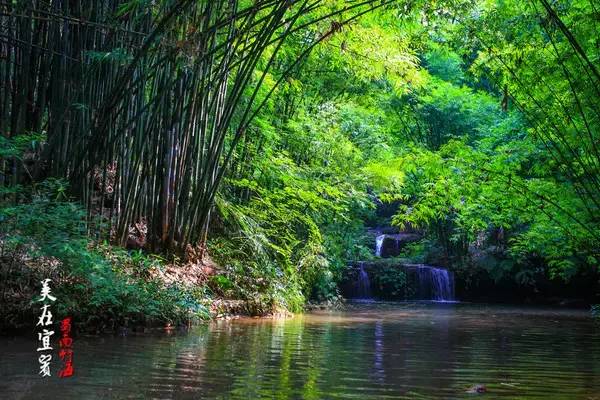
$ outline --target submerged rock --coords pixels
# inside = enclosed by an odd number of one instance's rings
[[[478,394],[486,393],[487,391],[487,389],[485,385],[479,384],[477,384],[471,387],[466,391],[467,393]]]

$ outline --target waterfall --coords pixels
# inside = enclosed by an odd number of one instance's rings
[[[369,277],[364,267],[364,263],[360,262],[359,265],[358,278],[356,282],[356,299],[371,299],[372,297],[371,290],[371,286]]]
[[[383,234],[376,237],[376,249],[375,254],[377,257],[381,257],[381,252],[383,243],[386,236],[386,235]]]
[[[445,302],[455,302],[454,287],[454,274],[446,269],[422,264],[406,264],[402,263],[384,266],[384,270],[376,263],[359,262],[348,267],[348,278],[342,287],[342,292],[345,297],[358,300],[372,300],[375,292],[376,298],[391,298],[386,296],[388,290],[393,290],[388,283],[386,287],[377,286],[374,293],[371,286],[371,278],[385,271],[385,268],[395,268],[405,271],[407,290],[404,294],[399,293],[390,299],[403,300],[415,300]]]
[[[434,300],[443,301],[454,301],[454,292],[453,281],[451,281],[450,273],[446,269],[438,268],[431,268],[432,282],[432,292]]]
[[[454,294],[454,278],[453,273],[443,268],[420,264],[405,264],[399,259],[397,264],[382,264],[378,261],[370,262],[368,270],[377,278],[379,273],[384,273],[385,269],[394,268],[402,270],[406,273],[406,281],[407,289],[401,294],[391,286],[395,282],[388,282],[382,286],[380,281],[375,291],[375,296],[387,298],[449,302],[455,301]],[[371,289],[370,277],[365,268],[365,262],[360,262],[348,267],[349,277],[342,290],[345,296],[355,299],[369,300],[373,298],[373,293]],[[403,232],[392,234],[382,234],[379,230],[376,237],[375,256],[385,258],[397,257],[406,243],[411,243],[418,239],[418,235]],[[386,291],[393,292],[389,297]]]
[[[405,233],[405,232],[389,234],[390,233],[382,234],[379,231],[375,239],[375,256],[385,258],[396,257],[400,255],[403,248],[409,243],[414,242],[420,238],[420,236],[412,233]]]
[[[418,300],[449,301],[454,301],[454,279],[453,274],[446,269],[423,265],[407,265],[405,267],[407,271],[413,271],[416,275],[417,291],[416,295]]]

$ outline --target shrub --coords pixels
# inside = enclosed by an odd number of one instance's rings
[[[397,300],[410,298],[411,294],[411,290],[408,285],[407,276],[405,272],[396,266],[392,266],[382,265],[373,273],[371,278],[374,291],[378,298]]]
[[[58,299],[54,309],[58,315],[69,315],[82,325],[110,328],[131,323],[180,323],[207,315],[206,308],[199,302],[204,294],[175,286],[167,286],[151,277],[148,271],[162,261],[158,258],[145,255],[141,252],[130,252],[103,244],[94,244],[86,235],[86,213],[80,205],[66,200],[66,185],[60,180],[49,180],[21,194],[22,201],[15,205],[0,205],[0,228],[2,257],[1,262],[2,280],[0,288],[4,294],[11,294],[13,301],[2,308],[3,327],[22,327],[33,321],[33,306],[31,301],[36,294],[35,284],[48,277],[53,280],[52,289]]]

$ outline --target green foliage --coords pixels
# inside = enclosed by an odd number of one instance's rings
[[[46,139],[45,134],[35,133],[26,134],[16,135],[12,137],[5,137],[4,135],[0,135],[0,158],[8,158],[13,157],[21,159],[25,152],[32,150],[39,146]]]
[[[405,111],[411,110],[411,118],[415,119],[414,125],[407,138],[434,150],[438,150],[441,146],[453,139],[465,139],[471,143],[481,139],[487,132],[506,118],[500,111],[498,102],[488,94],[477,92],[466,86],[459,86],[434,76],[428,78],[427,84],[417,91],[406,96]]]
[[[231,291],[234,287],[233,283],[227,276],[223,275],[215,275],[210,278],[209,284],[215,292],[227,297]]]
[[[285,84],[268,113],[262,114],[254,125],[256,140],[248,140],[234,156],[238,163],[222,193],[240,214],[251,218],[254,231],[241,227],[249,241],[259,239],[286,279],[298,283],[305,297],[327,298],[332,282],[339,281],[347,261],[370,259],[371,250],[360,233],[363,221],[373,221],[369,193],[386,202],[401,202],[393,223],[402,228],[419,228],[426,239],[405,250],[403,256],[419,262],[449,265],[467,282],[484,273],[495,282],[508,278],[530,288],[545,273],[567,279],[583,269],[596,265],[599,245],[592,211],[596,210],[595,202],[580,196],[582,189],[572,177],[584,172],[568,172],[569,167],[592,170],[592,165],[557,163],[547,138],[541,141],[531,115],[515,108],[509,96],[516,92],[506,70],[490,54],[501,52],[515,69],[519,59],[537,51],[527,44],[527,26],[536,23],[530,6],[515,5],[525,16],[517,16],[510,8],[513,2],[472,4],[458,2],[444,12],[423,8],[417,20],[406,19],[400,27],[389,12],[373,14],[351,28],[337,33],[305,61],[304,68]],[[569,93],[568,83],[556,67],[551,73],[559,93]],[[465,19],[459,24],[447,23],[454,10]],[[491,26],[511,35],[494,39]],[[548,46],[534,41],[541,49],[534,59],[547,52]],[[538,85],[540,98],[552,95]],[[550,109],[558,107],[548,98],[543,104]],[[468,25],[480,28],[478,33],[464,30]],[[256,254],[245,252],[244,260],[256,258]],[[522,49],[509,45],[513,39]],[[375,48],[372,41],[386,44]],[[485,61],[491,69],[480,68]]]
[[[139,0],[113,2],[117,14],[98,15],[119,26],[123,21],[157,37],[138,58],[121,38],[101,48],[79,48],[79,41],[68,48],[90,61],[83,79],[72,81],[70,63],[56,87],[67,93],[65,84],[112,96],[62,98],[54,94],[43,102],[54,110],[24,121],[2,114],[3,127],[16,125],[18,132],[0,136],[2,244],[11,254],[58,261],[57,277],[68,283],[73,298],[61,310],[105,319],[132,318],[176,321],[204,311],[197,301],[209,291],[220,297],[245,299],[254,313],[270,312],[283,308],[297,312],[307,300],[335,300],[346,265],[373,258],[364,225],[388,224],[388,220],[374,211],[378,201],[399,205],[392,222],[400,228],[420,230],[425,239],[406,248],[401,256],[410,260],[450,266],[466,284],[482,275],[497,283],[510,278],[522,287],[534,288],[540,275],[570,279],[583,270],[597,267],[600,254],[598,211],[600,207],[600,153],[598,149],[600,80],[597,12],[591,2],[454,1],[441,7],[437,2],[402,3],[372,11],[343,27],[329,12],[342,19],[368,5],[340,13],[351,2],[317,2],[307,14],[283,3],[264,3],[259,13],[249,13],[247,22],[224,23],[233,11],[225,2],[183,2],[191,8],[169,14],[172,5]],[[162,258],[90,242],[90,238],[117,229],[117,242],[124,244],[133,219],[146,219],[150,246],[162,250],[182,250],[186,244],[203,244],[208,233],[208,252],[223,269],[197,290],[166,287],[152,278],[152,271],[165,267]],[[409,298],[405,275],[397,269],[385,269],[375,283],[384,297]],[[49,179],[39,182],[27,165],[33,160],[42,177],[46,160],[55,175],[78,177],[73,189],[94,206],[86,212],[69,198],[65,181]],[[116,162],[114,195],[99,193],[88,171]],[[105,106],[95,101],[116,95],[104,125],[95,126],[87,115]],[[44,75],[33,76],[31,92],[45,98],[53,89]],[[112,209],[110,228],[90,217],[99,213],[96,196]],[[26,116],[26,102],[15,89],[8,102]],[[123,93],[111,92],[119,70],[124,74]],[[203,57],[202,47],[212,40],[217,50],[211,57]],[[73,121],[56,123],[54,115],[65,115]],[[23,79],[15,80],[10,69],[6,81],[20,85]],[[259,3],[240,2],[241,11]],[[159,29],[147,19],[165,22]],[[311,54],[304,50],[321,41]],[[303,26],[286,34],[286,27]],[[52,37],[42,35],[40,46]]]
[[[379,298],[397,300],[399,299],[404,300],[410,298],[412,289],[409,287],[406,274],[403,270],[396,266],[388,266],[377,269],[376,273],[372,274],[372,287]]]
[[[517,158],[501,149],[490,155],[459,142],[451,142],[435,152],[414,149],[397,163],[405,167],[405,174],[411,178],[406,180],[402,191],[410,197],[410,202],[402,206],[394,220],[397,225],[409,224],[429,229],[448,245],[456,244],[473,243],[492,226],[513,232],[508,243],[508,250],[515,259],[524,261],[530,254],[537,254],[545,258],[553,271],[568,277],[575,262],[588,262],[572,258],[576,254],[587,254],[594,256],[596,240],[592,233],[572,219],[584,206],[575,197],[568,185],[558,184],[546,179],[524,179],[518,175],[529,160]],[[442,231],[438,229],[443,222],[445,227]],[[550,205],[547,199],[554,199]],[[510,142],[504,148],[510,148]]]
[[[367,256],[367,244],[362,241],[363,228],[361,218],[372,211],[372,201],[366,193],[366,177],[361,168],[364,157],[371,157],[373,153],[369,141],[377,137],[385,150],[386,145],[371,116],[360,107],[346,102],[338,104],[328,102],[320,105],[314,110],[303,110],[284,124],[266,115],[258,120],[261,124],[254,127],[266,138],[258,143],[246,142],[236,155],[237,169],[227,179],[217,203],[220,214],[225,224],[225,235],[218,240],[211,241],[210,250],[220,264],[230,269],[228,276],[236,288],[232,292],[245,299],[261,299],[267,309],[282,306],[292,310],[299,310],[306,299],[329,300],[337,297],[337,283],[348,260]]]
[[[86,213],[78,204],[64,200],[66,184],[58,180],[48,180],[38,185],[29,196],[31,200],[17,204],[0,207],[2,250],[5,262],[4,267],[10,270],[19,270],[19,274],[12,273],[3,279],[3,291],[24,283],[19,281],[24,277],[32,277],[37,282],[50,277],[53,281],[53,291],[59,299],[54,306],[58,315],[74,317],[82,326],[110,327],[114,328],[116,324],[169,322],[178,323],[207,316],[207,311],[200,302],[202,294],[174,286],[168,287],[151,277],[150,270],[159,266],[161,260],[138,252],[129,253],[124,250],[104,245],[95,245],[88,240],[85,221]],[[20,304],[15,304],[13,310],[4,310],[6,318],[12,318],[11,313],[31,313],[31,293],[18,293],[23,297]],[[25,321],[12,321],[13,326]]]
[[[425,64],[428,71],[434,76],[438,77],[443,80],[456,85],[461,85],[465,80],[465,75],[463,70],[462,61],[459,55],[451,51],[447,47],[433,44],[431,49],[425,56]]]
[[[597,114],[593,110],[599,85],[593,66],[588,64],[576,45],[592,60],[597,60],[597,48],[584,39],[596,31],[590,19],[593,12],[589,4],[553,5],[531,2],[482,2],[473,13],[463,11],[461,24],[453,25],[437,17],[429,19],[431,37],[424,44],[421,58],[427,70],[413,89],[395,99],[391,107],[400,116],[403,144],[395,148],[396,157],[372,162],[368,167],[380,199],[402,202],[394,221],[399,227],[411,226],[423,229],[427,239],[422,255],[426,261],[451,265],[465,281],[482,272],[496,281],[509,277],[524,286],[532,286],[539,276],[560,276],[567,281],[582,271],[596,268],[600,243],[597,214],[599,189],[595,178],[600,164],[594,143],[597,139]]]
[[[400,255],[400,257],[407,260],[412,264],[421,264],[425,263],[425,259],[428,248],[430,248],[430,243],[426,240],[422,240],[406,244]]]
[[[269,259],[262,246],[244,237],[240,237],[232,239],[217,238],[209,241],[209,248],[213,257],[224,269],[222,278],[213,278],[211,285],[228,297],[245,300],[250,312],[257,315],[270,313],[282,308],[295,312],[300,311],[305,299],[301,292],[299,283],[296,276],[289,270],[284,270],[276,263]]]

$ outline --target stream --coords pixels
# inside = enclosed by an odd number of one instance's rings
[[[586,311],[427,302],[408,303],[354,302],[338,311],[317,311],[287,319],[244,319],[214,322],[187,330],[123,336],[76,337],[73,345],[75,376],[63,380],[54,376],[60,367],[58,356],[54,357],[52,378],[37,377],[36,337],[0,338],[0,399],[380,399],[457,399],[479,397],[490,399],[600,399],[600,325],[592,320]],[[475,384],[486,386],[483,394],[466,393]]]

